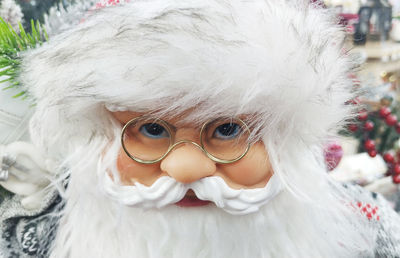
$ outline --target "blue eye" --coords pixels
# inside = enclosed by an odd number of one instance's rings
[[[240,134],[240,127],[238,124],[234,123],[224,123],[226,124],[219,125],[215,130],[213,134],[213,137],[223,140],[228,140],[232,139],[236,137]]]
[[[168,132],[162,125],[155,123],[149,123],[142,125],[139,130],[141,134],[142,134],[147,137],[156,139],[163,138],[167,138],[169,137],[169,133]]]

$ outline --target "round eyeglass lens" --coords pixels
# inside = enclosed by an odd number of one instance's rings
[[[203,148],[210,154],[216,158],[227,161],[232,160],[239,158],[247,152],[249,145],[250,130],[247,126],[242,120],[233,118],[221,118],[212,121],[208,123],[203,127],[201,139]]]
[[[171,134],[169,130],[168,125],[164,122],[160,120],[156,120],[147,118],[139,118],[130,121],[125,126],[123,130],[122,142],[125,150],[131,157],[140,161],[151,161],[156,160],[160,158],[167,152],[171,142]]]

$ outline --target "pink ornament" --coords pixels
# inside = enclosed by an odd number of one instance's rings
[[[343,150],[341,146],[336,142],[331,142],[327,144],[324,150],[325,162],[327,165],[328,170],[330,171],[337,167],[343,155]]]

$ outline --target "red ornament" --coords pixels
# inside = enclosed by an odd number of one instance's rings
[[[393,175],[392,178],[393,183],[396,184],[400,184],[400,174],[396,174],[398,175]]]
[[[350,124],[349,126],[348,124],[348,129],[352,132],[356,132],[358,130],[358,126],[355,124]]]
[[[358,116],[358,120],[363,121],[367,120],[368,116],[367,110],[366,112],[365,110],[360,112],[359,112]]]
[[[377,151],[375,150],[372,150],[368,151],[369,156],[371,157],[375,157],[377,155]]]
[[[390,108],[386,107],[382,107],[379,111],[379,116],[383,118],[386,118],[391,112]]]
[[[366,121],[364,125],[365,132],[366,131],[372,131],[374,128],[374,123],[371,121]]]
[[[368,139],[368,140],[365,141],[364,146],[367,151],[370,151],[375,150],[375,144],[373,140]]]
[[[394,161],[394,155],[390,153],[386,153],[383,155],[383,160],[384,158],[385,162],[389,163],[393,163]],[[399,168],[400,170],[400,165]]]
[[[400,175],[400,164],[397,163],[397,165],[396,163],[393,169],[393,175]]]
[[[387,116],[386,115],[385,121],[388,126],[394,126],[397,122],[397,116],[392,114],[391,114]]]

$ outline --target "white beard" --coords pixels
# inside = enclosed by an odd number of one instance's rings
[[[351,240],[350,228],[342,228],[329,217],[316,213],[316,209],[300,201],[287,192],[282,192],[273,200],[255,213],[242,216],[231,215],[211,204],[207,206],[184,208],[171,205],[161,209],[153,209],[147,210],[119,205],[98,193],[94,194],[93,189],[86,189],[81,187],[81,180],[70,180],[70,191],[64,214],[61,220],[51,257],[57,258],[70,257],[77,258],[100,257],[137,257],[141,258],[152,257],[180,257],[184,258],[193,257],[347,257],[373,257],[372,253],[362,247],[366,245],[372,246],[374,239],[370,239],[359,242],[361,238]]]
[[[115,166],[115,158],[118,152],[118,142],[115,142],[106,154],[102,151],[108,142],[102,140],[77,150],[69,160],[69,164],[75,164],[63,175],[70,177],[67,190],[62,196],[66,203],[60,215],[60,223],[51,253],[51,258],[131,257],[145,258],[174,257],[178,258],[207,257],[227,258],[238,257],[243,258],[270,257],[374,257],[373,248],[376,236],[371,223],[361,214],[352,209],[350,197],[334,185],[321,183],[319,178],[307,178],[307,172],[298,180],[295,176],[298,170],[310,171],[313,167],[306,163],[292,159],[290,164],[295,165],[291,173],[296,183],[314,199],[308,200],[299,197],[292,191],[284,190],[263,206],[256,212],[245,215],[236,215],[230,214],[212,204],[200,207],[179,207],[171,204],[161,208],[144,209],[140,207],[129,207],[107,197],[100,177],[106,173],[104,168]],[[302,186],[303,182],[314,182],[310,187]]]

